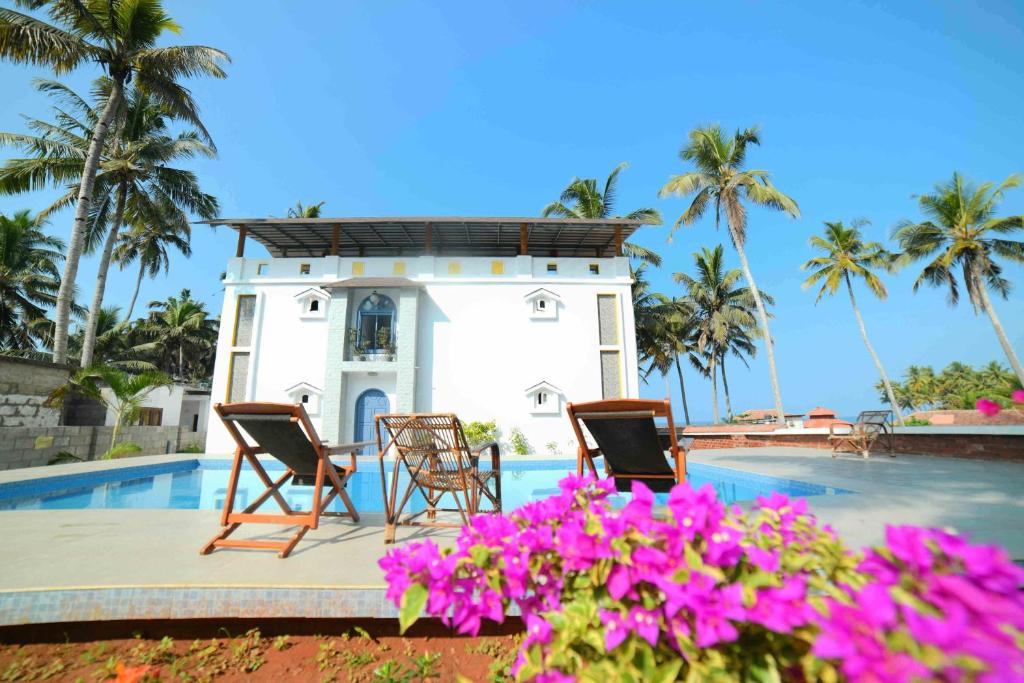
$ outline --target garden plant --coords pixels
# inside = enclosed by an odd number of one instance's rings
[[[721,504],[709,485],[695,491],[686,483],[673,488],[663,506],[645,486],[634,482],[631,501],[617,507],[611,481],[572,476],[560,481],[560,495],[529,503],[504,516],[477,516],[462,531],[454,548],[442,550],[429,540],[393,549],[380,563],[387,576],[389,598],[399,607],[403,629],[425,612],[468,635],[477,633],[484,621],[501,622],[518,610],[528,630],[511,671],[518,680],[547,681],[795,680],[799,681],[1024,680],[1024,574],[1000,547],[973,545],[949,531],[902,526],[888,527],[885,544],[856,553],[846,547],[833,530],[808,514],[806,501],[776,494],[758,499],[749,512]]]

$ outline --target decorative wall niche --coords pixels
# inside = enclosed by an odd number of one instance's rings
[[[543,381],[532,386],[525,390],[525,396],[530,402],[530,407],[529,409],[531,414],[549,414],[556,415],[561,413],[562,390],[547,382]]]
[[[304,319],[325,319],[330,296],[327,292],[318,288],[310,288],[299,293],[295,297],[300,309],[300,317]]]
[[[557,319],[558,315],[558,309],[561,299],[558,295],[546,289],[541,288],[531,292],[524,297],[524,300],[528,306],[529,314],[530,318],[537,319]]]
[[[298,403],[303,404],[308,415],[315,415],[319,414],[322,391],[318,388],[305,382],[301,382],[285,390],[290,403]]]

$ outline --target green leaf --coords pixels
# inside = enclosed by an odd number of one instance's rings
[[[428,592],[425,586],[414,583],[406,590],[401,599],[400,606],[399,620],[400,624],[400,632],[404,634],[407,629],[418,619],[426,603],[428,596]]]

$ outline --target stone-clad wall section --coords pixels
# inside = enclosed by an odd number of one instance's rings
[[[60,419],[60,409],[47,407],[43,405],[47,397],[57,388],[65,384],[70,374],[70,367],[34,360],[0,356],[0,427],[43,427],[58,426]]]
[[[69,452],[85,460],[94,460],[110,449],[113,427],[56,426],[52,427],[0,427],[0,470],[46,465],[60,451]],[[121,429],[120,442],[129,441],[138,444],[143,450],[137,455],[151,455],[177,452],[181,449],[194,443],[203,445],[206,436],[204,432],[179,431],[179,426],[132,426]]]

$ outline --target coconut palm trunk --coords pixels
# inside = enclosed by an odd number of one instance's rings
[[[690,420],[686,395],[684,380],[679,359],[678,353],[674,353],[674,361],[679,381],[680,391],[684,413],[685,424],[690,426]]]
[[[713,418],[713,424],[720,424],[720,417],[717,392],[717,368],[715,359],[713,357],[710,361],[710,369],[711,391]]]
[[[53,362],[62,364],[66,362],[70,314],[73,301],[78,268],[83,249],[95,180],[104,144],[111,124],[123,98],[123,85],[121,77],[112,74],[112,87],[102,113],[95,127],[86,158],[80,184],[74,221],[69,241],[64,271],[56,301],[53,347]]]
[[[996,313],[988,294],[987,287],[977,266],[971,269],[974,280],[974,288],[977,293],[978,302],[990,319],[1000,343],[1019,382],[1024,386],[1024,370],[1009,341],[1001,322]]]
[[[141,284],[145,271],[146,267],[144,263],[140,263],[139,271],[133,293],[125,319],[126,321],[130,321],[132,313],[134,309],[141,286]]]
[[[878,372],[881,378],[889,401],[899,425],[904,426],[903,417],[889,378],[880,359],[869,340],[865,325],[857,304],[849,275],[845,273],[844,277],[856,321],[863,341],[876,366]]]
[[[727,421],[731,422],[733,418],[733,413],[731,407],[731,402],[729,389],[727,381],[725,362],[725,357],[723,353],[720,364],[726,412]]]
[[[109,268],[114,247],[123,221],[127,196],[127,186],[123,182],[118,186],[115,213],[110,228],[104,243],[104,247],[98,269],[93,297],[84,334],[80,367],[88,367],[92,365],[97,333],[97,325],[102,305]]]
[[[767,313],[759,290],[756,284],[746,256],[742,241],[731,221],[726,221],[741,264],[741,268],[747,281],[749,289],[754,300],[764,341],[777,420],[778,424],[785,424],[785,415],[781,395],[774,353],[774,344],[770,332]]]

